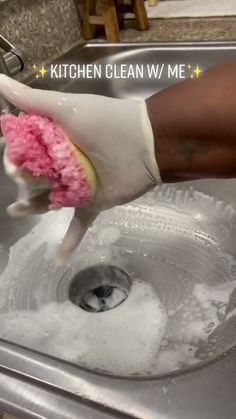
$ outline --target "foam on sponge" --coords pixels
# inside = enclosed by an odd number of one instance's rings
[[[50,208],[55,209],[63,207],[86,207],[92,200],[96,191],[96,175],[92,165],[88,158],[73,144],[56,122],[47,117],[34,114],[20,114],[18,117],[10,114],[7,114],[0,117],[2,131],[6,139],[6,155],[9,161],[22,171],[22,174],[25,179],[33,177],[34,180],[39,181],[46,178],[49,182],[49,194]]]

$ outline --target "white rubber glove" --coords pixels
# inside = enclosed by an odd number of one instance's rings
[[[89,226],[100,211],[107,208],[133,200],[161,181],[160,175],[155,157],[153,133],[144,100],[126,100],[88,94],[73,94],[33,89],[22,84],[4,75],[0,75],[0,94],[19,109],[28,112],[32,112],[53,118],[61,127],[69,137],[89,158],[95,167],[99,181],[98,191],[92,206],[82,209],[76,209],[74,217],[60,248],[61,257],[66,258],[78,244]],[[26,201],[21,196],[21,201],[11,205],[11,215],[23,215],[42,211],[45,205],[39,200],[36,204],[37,197]]]

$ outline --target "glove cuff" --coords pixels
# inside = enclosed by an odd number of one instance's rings
[[[151,177],[153,182],[157,184],[163,183],[162,182],[160,172],[155,155],[155,141],[151,123],[148,113],[147,108],[145,101],[141,101],[141,121],[147,153],[145,153],[144,160],[144,164]]]

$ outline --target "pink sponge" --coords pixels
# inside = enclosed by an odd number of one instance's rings
[[[27,176],[29,174],[40,181],[43,177],[48,179],[50,186],[49,196],[50,208],[55,209],[63,207],[82,207],[86,206],[90,203],[94,196],[96,188],[96,175],[90,162],[84,154],[77,148],[73,144],[58,125],[50,118],[34,114],[22,114],[17,117],[9,114],[0,117],[2,131],[6,139],[7,148],[6,151],[8,160],[18,167]]]

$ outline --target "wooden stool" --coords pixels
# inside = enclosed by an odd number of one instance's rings
[[[148,0],[149,2],[149,6],[152,6],[150,7],[155,6],[156,6],[158,2],[158,0]]]
[[[116,0],[116,7],[118,15],[122,19],[124,18],[124,14],[127,13],[134,13],[136,21],[136,25],[137,29],[141,30],[145,30],[149,28],[149,24],[147,16],[146,8],[145,7],[144,0],[129,0],[129,4],[125,4],[123,0]]]
[[[130,0],[130,4],[124,4],[124,0],[83,0],[84,11],[83,22],[83,37],[87,40],[93,38],[95,34],[96,26],[99,25],[104,25],[107,40],[111,42],[120,42],[119,23],[121,26],[124,18],[124,13],[130,12],[135,14],[137,29],[144,30],[148,29],[149,24],[144,3],[144,0]],[[101,12],[100,16],[96,14],[96,8],[97,4],[100,8]]]

